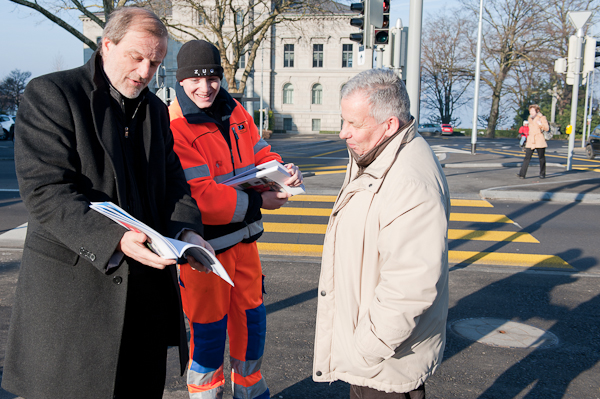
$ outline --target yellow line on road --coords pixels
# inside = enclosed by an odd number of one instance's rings
[[[499,242],[504,241],[511,242],[534,243],[540,242],[528,233],[522,232],[498,231],[485,231],[457,229],[448,229],[448,238],[452,240],[465,240],[484,241]],[[266,232],[271,233],[285,233],[308,234],[316,234],[325,235],[327,224],[286,223],[279,223],[265,222],[263,225]]]
[[[573,270],[574,268],[559,257],[554,255],[519,254],[464,251],[455,251],[451,250],[449,253],[449,263],[454,264],[468,264],[502,266],[531,267],[536,267]],[[268,243],[258,242],[257,244],[260,253],[265,255],[310,256],[318,257],[322,255],[323,246],[312,244],[298,244]]]
[[[498,231],[462,230],[464,229],[448,229],[448,238],[454,240],[463,240],[486,241],[500,242],[501,241],[531,243],[538,243],[540,242],[528,233],[524,232]]]
[[[552,255],[522,254],[490,252],[462,251],[449,251],[449,262],[453,264],[470,264],[508,266],[531,267],[557,268],[562,269],[575,269],[558,256]]]
[[[515,223],[505,215],[491,214],[463,213],[450,213],[450,221],[470,222],[491,223]]]
[[[493,205],[492,204],[485,200],[473,200],[455,199],[451,199],[451,205],[453,206],[470,207],[493,207]]]
[[[343,151],[345,152],[349,151],[345,148],[337,150],[336,150],[320,154],[315,155],[308,158],[314,158],[319,157],[324,155],[328,155],[334,153]]]
[[[347,167],[347,165],[337,165],[333,166],[327,166],[309,167],[305,168],[311,171],[319,170],[323,171],[328,170],[343,170],[345,171]]]
[[[324,216],[328,217],[331,213],[331,209],[327,208],[302,208],[288,207],[285,207],[274,210],[261,209],[261,214],[274,215],[280,215],[303,216]]]
[[[292,201],[313,202],[331,202],[331,203],[335,202],[336,198],[336,196],[321,195],[308,195],[304,194],[302,195],[294,196],[288,199],[290,200],[287,201]]]
[[[310,202],[335,202],[337,196],[323,195],[300,195],[289,198],[289,201]],[[451,199],[451,205],[459,207],[493,207],[492,204],[485,200],[475,200],[455,199]]]
[[[327,226],[326,224],[313,224],[291,223],[276,223],[264,222],[263,225],[265,232],[282,233],[289,233],[312,234],[325,234]]]
[[[319,175],[334,174],[342,174],[346,173],[346,172],[345,168],[344,170],[336,171],[325,171],[315,172],[315,175]]]

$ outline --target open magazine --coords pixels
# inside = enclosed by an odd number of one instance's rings
[[[156,231],[127,213],[121,208],[111,202],[91,202],[90,208],[104,215],[129,230],[144,233],[148,238],[147,245],[153,252],[162,257],[168,259],[176,259],[185,258],[186,255],[191,255],[204,266],[209,270],[214,273],[234,287],[234,284],[224,268],[217,258],[208,250],[195,244],[188,243],[178,240],[165,237]]]
[[[259,165],[252,169],[224,181],[222,183],[240,190],[249,189],[251,188],[260,192],[267,191],[275,191],[286,192],[295,195],[305,193],[304,185],[293,187],[288,186],[284,183],[291,177],[288,171],[282,164],[275,160],[273,160]]]

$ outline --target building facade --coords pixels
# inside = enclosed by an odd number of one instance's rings
[[[263,108],[273,112],[270,130],[295,134],[312,134],[322,132],[339,132],[341,128],[340,103],[340,92],[345,83],[359,72],[372,67],[372,52],[368,49],[359,55],[359,45],[349,40],[349,35],[357,30],[348,24],[352,15],[347,6],[340,6],[337,11],[298,16],[272,26],[257,52],[253,71],[246,87],[245,97],[262,98]],[[148,86],[155,91],[161,86],[174,88],[176,84],[175,73],[177,68],[176,55],[187,38],[178,36],[177,40],[170,39],[168,53],[159,72],[161,76]],[[202,30],[203,18],[194,17],[194,13],[173,3],[170,19],[183,21],[187,24],[195,24]],[[88,19],[82,17],[84,34],[93,40],[99,40],[101,29]],[[240,60],[235,79],[241,79],[247,56]],[[260,101],[254,101],[251,107],[257,111],[260,107]],[[91,48],[84,48],[86,59],[92,54]],[[229,24],[235,24],[238,16],[232,16]],[[359,56],[364,62],[359,66]]]

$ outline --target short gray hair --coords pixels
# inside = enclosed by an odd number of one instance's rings
[[[401,125],[407,124],[411,120],[410,109],[410,100],[403,81],[392,71],[388,69],[371,69],[362,72],[350,79],[343,87],[341,93],[343,99],[357,93],[365,94],[370,105],[369,114],[375,119],[377,123],[382,123],[390,117],[397,117]]]
[[[133,25],[157,38],[168,38],[168,30],[158,16],[151,11],[137,7],[122,7],[115,10],[109,15],[109,19],[104,28],[102,39],[107,39],[116,45],[120,42]]]

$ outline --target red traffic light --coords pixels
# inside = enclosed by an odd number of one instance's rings
[[[383,12],[385,13],[389,13],[390,11],[390,0],[383,0]]]

